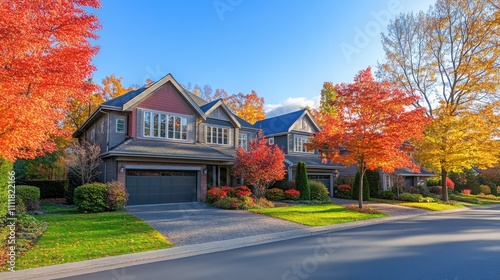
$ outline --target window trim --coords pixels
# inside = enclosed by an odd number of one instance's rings
[[[188,136],[189,125],[188,116],[178,114],[174,114],[160,111],[148,110],[143,109],[142,128],[142,137],[147,138],[167,140],[184,141],[189,141]],[[149,114],[150,123],[149,128],[149,135],[146,135],[146,115]],[[163,127],[162,120],[162,116],[165,116],[165,122]],[[156,114],[158,122],[156,126],[154,120]],[[173,129],[171,131],[170,120],[172,117],[172,125]],[[162,137],[162,130],[165,130],[164,137]],[[157,136],[155,136],[155,126],[157,129]],[[176,130],[177,126],[181,130]],[[179,138],[174,137],[179,134]],[[177,124],[177,120],[179,120],[178,125]],[[170,134],[173,137],[169,137]],[[185,136],[185,139],[182,137]]]
[[[238,142],[238,146],[243,148],[244,149],[248,151],[248,134],[246,133],[239,133]],[[242,142],[242,136],[244,136],[244,144],[245,144],[243,147]]]
[[[117,118],[116,121],[115,128],[115,132],[120,133],[125,133],[126,121],[124,118]],[[123,131],[119,131],[118,129],[118,125],[120,121],[123,121]]]
[[[314,152],[314,150],[310,151],[304,146],[304,143],[310,143],[309,141],[309,137],[307,136],[299,136],[295,135],[294,137],[293,150],[294,152],[299,153],[304,153],[313,154]],[[303,149],[299,150],[298,151],[299,146],[297,141],[299,140],[300,138],[300,147]]]
[[[268,137],[268,144],[270,145],[274,145],[275,144],[274,141],[274,137],[270,137],[269,139]]]
[[[229,145],[229,136],[230,128],[228,127],[210,125],[206,125],[205,138],[205,140],[207,144],[220,145],[225,145],[225,146]],[[219,135],[219,130],[223,134]],[[210,137],[209,139],[208,135],[210,131]],[[214,132],[216,132],[215,134],[214,136]]]

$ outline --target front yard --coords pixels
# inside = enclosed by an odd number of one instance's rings
[[[423,209],[433,211],[438,211],[454,209],[460,208],[464,208],[465,206],[459,203],[448,203],[448,204],[440,202],[409,202],[405,201],[393,200],[374,198],[370,198],[370,201],[382,203],[392,204],[402,206]]]
[[[386,217],[387,215],[382,213],[372,214],[368,214],[346,209],[347,208],[334,204],[321,204],[319,205],[305,205],[281,207],[257,209],[250,209],[251,212],[265,215],[290,221],[310,226],[323,226],[335,224],[345,223],[376,218]]]
[[[79,214],[75,208],[51,203],[42,203],[43,215],[35,216],[39,220],[47,222],[48,228],[36,245],[16,261],[16,270],[80,261],[110,256],[167,248],[173,246],[166,238],[143,221],[130,214],[123,212],[100,213],[94,214]]]

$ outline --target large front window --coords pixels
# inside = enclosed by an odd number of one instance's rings
[[[309,138],[307,137],[295,137],[294,146],[294,151],[296,152],[313,153],[313,151],[309,151],[306,146],[305,143],[309,143]]]
[[[187,118],[178,116],[146,111],[144,114],[143,129],[144,127],[143,135],[146,137],[163,138],[168,139],[187,140]]]
[[[247,134],[241,133],[239,135],[239,146],[246,150],[248,149],[248,138]]]
[[[215,144],[227,145],[228,143],[228,130],[227,128],[215,127],[207,126],[206,138],[206,142],[208,143]]]

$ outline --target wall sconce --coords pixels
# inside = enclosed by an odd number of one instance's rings
[[[208,174],[207,173],[207,169],[205,168],[202,170],[204,175]]]
[[[125,165],[123,163],[120,168],[120,173],[123,173],[125,169]]]

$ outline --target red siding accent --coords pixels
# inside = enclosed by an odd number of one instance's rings
[[[130,115],[129,113],[128,124],[128,136],[134,138],[136,138],[137,122],[137,110],[138,109],[134,108],[132,113]]]
[[[151,95],[140,103],[138,107],[142,108],[155,110],[176,113],[189,115],[193,115],[195,112],[193,111],[188,103],[174,87],[169,81],[168,83],[164,85],[159,88]]]

